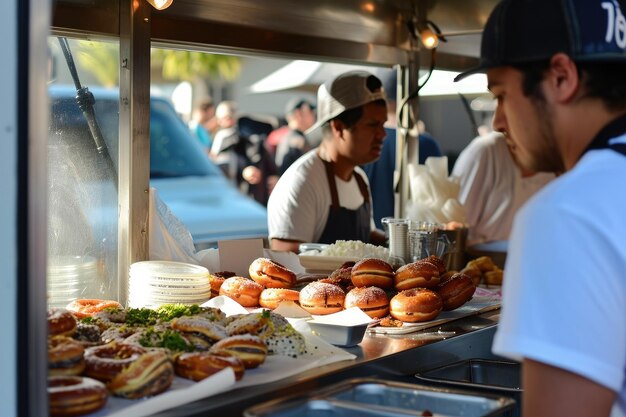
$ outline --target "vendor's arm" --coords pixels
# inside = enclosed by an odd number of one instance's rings
[[[611,413],[612,405],[615,399],[615,392],[582,376],[536,361],[526,359],[523,363],[523,387],[533,387],[533,389],[524,391],[522,408],[524,417],[550,417],[557,416],[580,417],[585,416],[608,417]]]
[[[295,253],[299,253],[299,246],[302,242],[294,240],[290,240],[274,238],[270,241],[270,246],[272,250],[281,251],[290,251]]]
[[[381,246],[385,245],[386,241],[386,237],[384,232],[382,230],[378,229],[373,229],[370,233],[370,243],[373,244]]]

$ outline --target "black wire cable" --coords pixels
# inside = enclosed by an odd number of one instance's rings
[[[418,96],[419,92],[426,84],[430,78],[435,68],[436,58],[436,48],[431,49],[431,60],[429,70],[427,75],[423,82],[417,86],[415,90],[403,99],[399,107],[398,118],[398,123],[401,128],[409,130],[409,126],[403,126],[402,123],[403,117],[403,113],[408,102]],[[413,113],[409,112],[409,125],[410,125],[412,114]],[[415,119],[413,122],[417,122]]]

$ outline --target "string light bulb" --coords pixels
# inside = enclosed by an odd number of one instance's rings
[[[163,10],[169,7],[173,2],[173,0],[147,0],[155,9],[159,10]]]
[[[419,35],[422,43],[426,49],[432,49],[436,48],[439,44],[439,39],[438,35],[433,32],[430,28],[426,27],[419,31]]]

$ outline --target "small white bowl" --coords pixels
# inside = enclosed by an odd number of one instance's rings
[[[314,333],[332,345],[343,347],[349,347],[357,345],[362,341],[367,329],[368,323],[352,325],[330,324],[332,323],[316,322],[314,319],[307,322]]]

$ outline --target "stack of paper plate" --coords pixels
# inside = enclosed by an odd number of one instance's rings
[[[185,263],[166,261],[145,261],[132,264],[130,268],[129,283],[129,305],[134,308],[147,307],[158,307],[159,305],[176,303],[189,305],[194,304],[201,304],[210,299],[211,295],[210,289],[209,272],[205,267]]]
[[[49,259],[47,267],[47,279],[48,305],[51,307],[64,307],[69,303],[78,298],[85,298],[87,295],[87,290],[96,286],[98,275],[97,262],[96,258],[89,256],[54,256]]]

